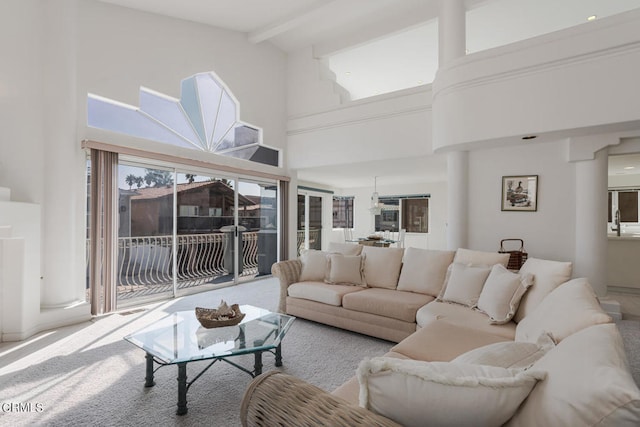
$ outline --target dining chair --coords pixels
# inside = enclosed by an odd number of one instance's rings
[[[354,242],[353,233],[353,228],[343,228],[345,244],[346,243],[352,243]]]
[[[404,248],[404,243],[406,231],[406,229],[400,229],[399,233],[398,234],[398,238],[396,239],[397,247],[400,248]]]

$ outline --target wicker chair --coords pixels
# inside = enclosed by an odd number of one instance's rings
[[[269,371],[255,378],[250,384],[245,392],[241,406],[241,422],[244,427],[271,427],[275,426],[302,427],[328,426],[333,427],[369,426],[392,427],[401,427],[397,423],[330,394],[321,389],[293,376],[277,371]]]

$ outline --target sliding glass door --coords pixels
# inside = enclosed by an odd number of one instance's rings
[[[174,190],[174,174],[173,170],[120,161],[118,165],[118,211],[117,274],[116,299],[118,306],[124,301],[151,295],[160,295],[173,296],[174,290],[172,260],[173,256]]]
[[[123,158],[118,163],[118,223],[116,277],[115,282],[117,307],[138,304],[145,299],[177,296],[252,279],[258,276],[270,274],[272,264],[278,260],[278,236],[279,213],[278,183],[216,174],[201,170],[188,170],[159,166],[136,159]]]
[[[298,235],[297,239],[298,257],[303,249],[310,249],[321,250],[322,246],[323,212],[323,197],[320,195],[315,195],[304,191],[298,193],[297,230]]]
[[[271,274],[271,267],[278,259],[278,234],[279,212],[278,184],[240,179],[238,189],[238,215],[239,229],[242,234],[240,254],[243,256],[237,262],[242,268],[240,279],[244,279]]]

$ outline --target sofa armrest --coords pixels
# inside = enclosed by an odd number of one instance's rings
[[[255,378],[248,387],[242,400],[240,417],[243,427],[272,426],[334,426],[338,427],[365,426],[399,427],[398,424],[384,417],[352,404],[298,378],[278,371],[270,371]]]
[[[279,278],[280,282],[280,293],[278,311],[281,313],[286,313],[286,305],[287,289],[292,283],[296,283],[299,279],[301,273],[302,265],[301,261],[297,259],[293,260],[280,261],[272,265],[271,271],[274,276]]]

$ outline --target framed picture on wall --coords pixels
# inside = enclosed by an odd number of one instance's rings
[[[502,176],[502,188],[501,211],[537,211],[538,175],[517,175],[513,176]]]

